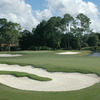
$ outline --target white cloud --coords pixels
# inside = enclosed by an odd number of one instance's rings
[[[43,11],[37,10],[35,11],[36,15],[36,18],[40,21],[44,20],[42,19],[48,20],[51,16],[52,18],[52,14],[50,10],[48,9],[44,9]]]
[[[98,9],[97,9],[96,5],[91,2],[87,2],[87,3],[81,0],[56,0],[56,2],[55,2],[51,0],[45,0],[48,1],[48,8],[52,11],[57,11],[62,14],[69,13],[73,15],[76,15],[80,13],[84,13],[89,15],[90,13],[91,15],[91,16],[98,13]]]
[[[31,7],[30,5],[25,3],[25,0],[0,0],[0,18],[6,18],[11,21],[20,23],[22,27],[22,28],[30,30],[34,27],[36,27],[39,22],[43,20],[47,20],[54,15],[61,16],[62,16],[67,13],[71,14],[74,17],[80,13],[83,13],[88,16],[91,20],[92,21],[91,28],[97,31],[100,31],[99,25],[100,27],[100,22],[99,15],[100,13],[96,5],[91,2],[85,2],[82,0],[55,0],[57,1],[51,0],[46,0],[48,4],[47,7],[47,9],[42,10],[44,11],[36,10],[34,11],[34,15],[35,13],[36,17],[33,16],[33,12]]]
[[[51,10],[52,13],[56,13],[56,15],[58,15],[62,16],[67,13],[71,14],[74,18],[75,17],[80,13],[82,13],[86,15],[90,18],[92,23],[91,24],[91,28],[97,31],[100,31],[99,27],[100,23],[100,20],[98,16],[99,16],[99,11],[96,5],[91,2],[85,2],[82,0],[56,0],[56,2],[55,2],[52,0],[46,0],[48,3],[48,9]]]
[[[10,21],[16,22],[21,24],[21,25],[23,29],[27,29],[31,31],[31,30],[33,27],[37,27],[36,26],[39,22],[33,15],[33,13],[30,5],[26,4],[24,0],[0,0],[0,18],[5,18],[9,20]]]

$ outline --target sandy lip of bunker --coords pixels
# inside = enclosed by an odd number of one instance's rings
[[[0,57],[12,57],[23,56],[21,54],[0,54]]]
[[[55,54],[65,55],[69,55],[78,54],[82,52],[71,52],[70,51],[66,52],[57,53]]]
[[[51,73],[46,71],[46,70],[39,68],[35,68],[31,66],[26,66],[22,67],[18,65],[14,65],[0,64],[0,71],[11,71],[26,72],[31,74],[35,74],[42,77],[47,77],[53,79],[50,81],[45,81],[43,82],[30,79],[26,77],[20,77],[18,78],[11,75],[0,75],[0,83],[1,83],[8,86],[18,89],[22,90],[39,91],[67,91],[78,90],[89,87],[95,84],[100,82],[100,77],[95,74],[87,74],[75,73],[71,73],[55,72]]]

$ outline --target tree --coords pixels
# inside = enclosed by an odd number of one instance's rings
[[[26,30],[23,30],[23,32],[21,32],[22,37],[20,37],[20,39],[19,44],[22,49],[22,50],[26,50],[33,45],[33,35],[30,31]]]
[[[84,34],[82,37],[82,47],[88,47],[89,46],[87,40],[88,42],[89,36],[91,34]]]
[[[100,31],[99,33],[94,33],[98,36],[98,40],[99,38],[98,46],[100,46]]]
[[[72,29],[71,31],[72,27],[74,27],[75,21],[73,17],[69,14],[65,14],[64,17],[61,22],[63,25],[63,30],[65,34],[66,34],[64,38],[65,44],[65,48],[68,49],[70,48],[70,36],[72,35],[72,31],[71,33]]]
[[[47,45],[52,48],[55,49],[56,49],[60,48],[61,40],[62,36],[61,38],[62,34],[61,36],[62,32],[62,30],[61,17],[57,16],[59,17],[52,17],[47,21],[46,28],[46,33]]]
[[[3,27],[6,23],[7,25],[7,19],[3,18],[1,19],[0,20],[0,46],[5,42],[5,38],[3,36],[4,31]]]
[[[3,39],[3,42],[1,43],[6,44],[6,50],[9,50],[10,52],[10,45],[13,44],[16,46],[18,46],[19,38],[21,35],[20,34],[21,28],[20,24],[11,22],[11,21],[8,22],[7,20],[3,18],[4,19],[0,19],[0,34]]]
[[[42,47],[42,46],[46,46],[50,47],[54,49],[56,49],[60,48],[61,38],[61,27],[60,20],[61,22],[61,17],[52,17],[47,21],[43,20],[36,28],[34,31],[34,35],[33,33],[34,37],[34,40],[35,46]]]
[[[77,17],[76,17],[78,21],[77,21],[76,34],[78,38],[79,50],[81,49],[82,41],[82,36],[85,32],[86,33],[90,31],[89,28],[90,23],[91,23],[89,18],[85,15],[81,13],[82,14],[77,15]]]
[[[4,39],[1,35],[0,37],[0,49],[3,50],[2,45],[3,42],[4,44]]]
[[[47,22],[44,20],[41,22],[39,22],[41,23],[37,25],[36,29],[33,28],[33,32],[34,40],[34,45],[38,47],[42,46],[46,46],[47,45],[46,42],[46,30],[45,26]]]
[[[87,41],[87,42],[89,46],[97,46],[99,42],[99,38],[98,37],[95,33],[91,33],[90,35],[89,33],[89,37]]]

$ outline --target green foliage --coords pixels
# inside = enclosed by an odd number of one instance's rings
[[[44,47],[40,47],[40,50],[51,50],[51,48],[46,46],[42,46]]]
[[[98,46],[94,46],[93,49],[95,52],[97,50]]]
[[[65,14],[61,21],[63,28],[63,32],[65,32],[65,35],[63,39],[65,40],[63,40],[64,42],[64,48],[68,50],[71,48],[71,44],[72,38],[73,37],[72,30],[73,28],[71,27],[74,27],[75,21],[73,17],[69,14]]]
[[[2,40],[0,44],[5,44],[6,47],[7,48],[5,49],[10,51],[10,44],[15,44],[13,45],[18,46],[19,38],[21,36],[20,32],[21,28],[20,24],[11,22],[10,20],[9,23],[6,19],[2,18],[1,20],[0,18],[0,34],[1,40]]]
[[[78,41],[79,51],[81,49],[82,45],[82,39],[83,33],[89,33],[90,29],[89,28],[90,23],[91,25],[90,19],[85,15],[81,13],[78,15],[76,16],[78,17],[76,17],[78,21],[77,21],[76,34],[77,38],[78,36]]]
[[[40,21],[40,24],[37,25],[36,29],[32,29],[34,30],[33,33],[34,39],[33,37],[34,41],[34,45],[37,46],[37,47],[46,45],[46,41],[48,33],[47,35],[46,30],[45,26],[46,28],[46,23],[47,23],[44,19],[41,23]]]
[[[88,50],[93,51],[94,50],[93,47],[83,47],[82,50]]]
[[[89,25],[91,24],[90,19],[85,15],[81,13],[79,15],[78,14],[76,18],[80,21],[80,24],[81,28],[80,26],[81,31],[87,31],[85,30],[89,29]]]
[[[89,36],[87,42],[89,45],[90,46],[97,46],[99,42],[99,38],[98,37],[95,33],[93,33],[89,34]]]
[[[34,31],[34,45],[38,47],[41,47],[46,46],[50,47],[54,49],[56,49],[60,48],[61,38],[62,38],[61,33],[62,35],[61,31],[62,33],[61,25],[60,20],[61,22],[61,17],[51,17],[48,21],[44,21],[44,20],[38,25]]]
[[[91,46],[89,47],[96,46],[100,46],[100,33],[91,32],[93,31],[89,29],[91,28],[89,27],[91,23],[89,18],[85,15],[81,13],[82,14],[77,15],[76,19],[73,18],[70,14],[66,14],[62,17],[56,16],[57,17],[52,17],[48,20],[46,21],[44,20],[39,23],[36,28],[33,28],[31,32],[27,30],[22,30],[24,31],[20,32],[21,28],[19,24],[11,22],[11,21],[9,22],[5,19],[0,19],[0,46],[0,50],[20,50],[56,50],[63,48],[69,50],[75,49],[76,50],[86,47]],[[10,45],[10,44],[14,45],[12,48]],[[1,46],[2,43],[3,46]]]
[[[29,50],[51,50],[52,48],[46,46],[40,47],[32,46],[27,49]]]
[[[22,50],[26,50],[27,49],[31,46],[33,45],[33,34],[31,32],[27,30],[23,30],[23,32],[21,32],[22,36],[21,38],[20,36],[20,39],[19,44],[22,49]]]
[[[29,50],[38,50],[38,47],[34,46],[32,46],[27,49]]]
[[[82,50],[86,50],[95,51],[100,51],[100,47],[96,46],[92,46],[94,47],[86,47],[82,48]]]
[[[0,38],[0,46],[3,42],[4,43],[5,40],[4,39],[1,35]]]

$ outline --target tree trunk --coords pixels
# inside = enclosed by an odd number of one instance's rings
[[[10,53],[10,44],[9,46],[9,49],[8,49]]]
[[[69,45],[70,47],[69,42],[69,34],[68,37],[68,51],[69,49]]]
[[[79,37],[79,50],[81,50],[81,34]]]
[[[65,48],[67,51],[67,44],[66,39],[64,39],[65,41]]]

